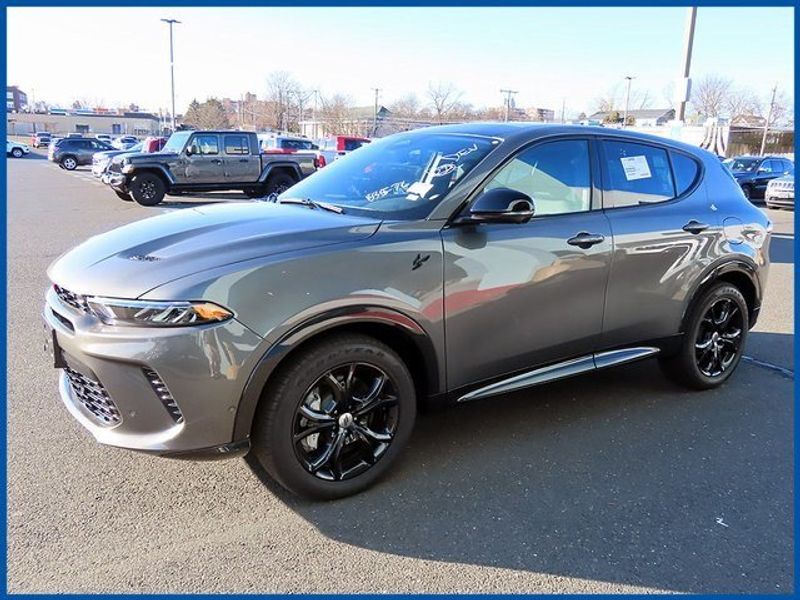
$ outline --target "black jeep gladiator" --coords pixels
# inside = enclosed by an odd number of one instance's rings
[[[193,131],[175,131],[159,153],[128,153],[111,162],[103,179],[122,200],[134,200],[144,206],[158,205],[166,195],[179,195],[192,192],[239,190],[254,198],[282,192],[316,170],[314,155],[292,154],[262,154],[256,133],[239,131]]]

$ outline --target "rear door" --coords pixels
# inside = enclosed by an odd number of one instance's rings
[[[187,147],[191,149],[190,153],[185,159],[185,184],[191,184],[224,183],[224,165],[220,147],[219,134],[199,133],[193,136]]]
[[[623,139],[604,139],[600,144],[603,179],[603,203],[614,237],[612,263],[606,296],[602,346],[606,348],[630,345],[676,334],[679,330],[685,299],[704,268],[724,241],[719,217],[702,181],[702,164],[690,155],[658,145]]]
[[[260,160],[255,148],[251,148],[250,140],[251,136],[244,134],[223,134],[223,138],[224,164],[226,181],[244,183],[257,181],[260,174]]]

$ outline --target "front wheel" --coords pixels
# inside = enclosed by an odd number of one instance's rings
[[[142,173],[134,176],[129,187],[134,200],[139,204],[145,206],[154,206],[158,204],[163,200],[166,191],[166,187],[163,181],[159,176],[152,173]]]
[[[720,282],[707,291],[696,304],[692,312],[680,350],[676,356],[661,359],[660,363],[666,374],[677,383],[693,389],[709,389],[719,386],[729,378],[741,360],[749,326],[749,313],[745,299],[737,288],[724,282]]]
[[[404,362],[391,348],[371,337],[353,334],[332,337],[303,351],[282,369],[266,388],[259,405],[253,427],[253,449],[255,456],[268,473],[284,487],[297,495],[319,499],[334,499],[354,494],[370,486],[391,467],[411,434],[416,416],[416,400],[414,383]]]
[[[19,148],[13,148],[11,153],[14,158],[22,158],[24,154],[24,152]]]

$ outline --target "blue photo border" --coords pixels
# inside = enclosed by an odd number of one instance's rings
[[[794,7],[794,65],[798,63],[798,1],[784,0],[770,0],[765,2],[726,0],[704,0],[696,2],[679,2],[668,0],[653,0],[646,4],[634,1],[596,2],[584,1],[562,2],[535,2],[528,0],[503,0],[496,2],[481,0],[463,0],[426,2],[422,0],[382,1],[345,0],[255,1],[238,0],[225,4],[217,0],[184,0],[135,2],[131,0],[119,0],[113,3],[107,1],[80,0],[76,3],[48,0],[29,2],[18,0],[0,0],[2,4],[2,24],[3,48],[2,75],[7,84],[7,9],[15,7],[195,7],[357,7],[361,6],[416,7],[632,7]],[[8,403],[7,371],[1,375],[5,393],[5,417],[1,423],[4,459],[0,469],[0,478],[5,493],[2,497],[2,531],[7,541],[8,487],[7,477],[8,417]],[[150,597],[178,599],[201,597],[223,597],[249,600],[255,596],[274,598],[285,597],[289,594],[94,594],[94,596],[112,596],[119,599]],[[342,594],[347,597],[371,598],[393,600],[413,596],[417,598],[432,598],[446,596],[463,598],[472,597],[483,599],[529,596],[525,594],[441,594],[437,595],[429,594]],[[6,543],[6,553],[2,563],[3,597],[24,598],[59,598],[92,596],[88,594],[9,594],[7,582],[8,555]],[[2,256],[4,267],[7,267],[7,165],[4,161],[0,173],[0,182],[6,199],[2,204],[2,212],[6,226],[2,231]],[[8,289],[7,268],[3,268],[0,280],[5,293],[0,296],[0,303],[8,325]],[[794,508],[798,507],[798,446],[795,440],[793,445],[794,471]],[[796,324],[800,316],[797,301],[799,287],[796,266],[794,278],[794,319]],[[333,594],[294,594],[293,598],[312,599],[329,597]],[[7,336],[0,341],[0,354],[7,367]],[[795,76],[794,101],[795,114],[798,107],[798,84]],[[800,417],[795,403],[793,425],[796,433]],[[595,595],[565,595],[569,597],[617,597],[610,594]],[[793,362],[797,365],[800,354],[795,340]],[[794,546],[794,576],[798,571],[797,552]],[[794,262],[797,266],[800,253],[795,241]],[[794,532],[796,541],[798,529],[796,509],[794,515]],[[796,597],[798,592],[794,591],[779,596]],[[756,23],[752,35],[761,35]],[[797,398],[798,382],[794,380],[794,393]],[[707,594],[694,597],[721,597],[716,595]],[[795,211],[795,232],[799,220]],[[4,121],[3,130],[7,135],[7,125]],[[20,51],[34,51],[28,47]]]

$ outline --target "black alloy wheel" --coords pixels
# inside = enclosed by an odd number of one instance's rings
[[[355,362],[331,369],[317,379],[308,389],[296,411],[293,430],[293,439],[296,456],[306,470],[317,477],[329,481],[346,480],[363,473],[377,463],[392,443],[398,424],[398,399],[394,384],[388,375],[378,367],[367,363]]]
[[[710,306],[702,320],[695,341],[695,354],[698,368],[703,375],[710,378],[719,377],[736,362],[741,349],[744,327],[744,316],[734,301],[730,298],[721,298]]]

